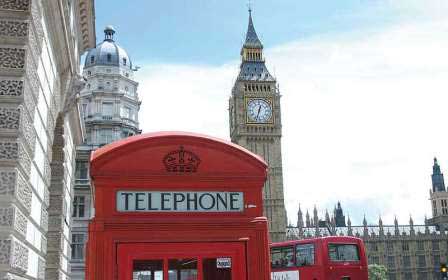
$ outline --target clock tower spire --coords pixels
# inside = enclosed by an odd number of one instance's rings
[[[255,30],[253,22],[251,9],[249,9],[249,21],[245,41],[241,50],[241,61],[239,74],[233,88],[229,103],[230,137],[233,142],[242,146],[263,157],[268,164],[268,177],[264,187],[264,214],[268,217],[271,241],[280,241],[285,239],[287,219],[284,201],[281,149],[281,125],[280,94],[278,90],[276,79],[268,72],[263,55],[263,46]]]

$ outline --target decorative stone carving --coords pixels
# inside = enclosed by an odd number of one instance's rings
[[[25,86],[24,84],[23,96],[23,100],[24,100],[23,104],[27,111],[30,112],[30,117],[32,124],[34,119],[34,114],[37,103],[35,100],[34,95],[30,87],[30,83],[26,82]]]
[[[45,277],[45,260],[41,258],[39,258],[38,261],[38,271],[37,278],[40,279],[44,279]]]
[[[18,145],[18,156],[19,164],[21,164],[23,168],[28,175],[31,169],[31,160],[25,150],[22,143],[21,145]]]
[[[25,51],[24,49],[16,48],[0,48],[0,67],[4,68],[17,69],[23,69],[25,64]]]
[[[15,215],[14,224],[14,228],[24,236],[26,236],[27,226],[27,219],[23,213],[17,208],[15,208]]]
[[[29,119],[28,114],[25,113],[25,110],[21,109],[19,128],[25,139],[32,154],[34,154],[35,146],[36,135],[32,121]]]
[[[13,172],[3,171],[1,172],[0,173],[0,195],[13,195],[16,182],[16,176],[17,176],[16,172]]]
[[[39,78],[37,74],[37,70],[34,66],[34,65],[33,61],[32,64],[28,63],[26,69],[26,77],[25,81],[26,81],[24,86],[25,88],[25,95],[29,95],[33,97],[34,102],[37,103],[40,85],[39,84]],[[29,110],[31,111],[29,112],[35,112],[33,111]]]
[[[20,110],[16,108],[0,108],[0,128],[7,129],[18,129],[19,127]]]
[[[45,160],[44,163],[44,179],[47,185],[49,186],[51,183],[51,169],[50,164],[48,160]],[[50,151],[49,152],[50,154]]]
[[[27,271],[28,263],[28,248],[16,241],[14,243],[12,257],[11,262],[11,266],[24,273]]]
[[[45,205],[46,209],[47,208],[49,207],[50,195],[49,191],[47,187],[45,187],[44,190],[44,196],[43,201]]]
[[[42,23],[41,17],[42,19],[41,9],[37,6],[39,6],[38,1],[32,1],[31,11],[32,21],[33,24],[37,34],[36,35],[39,40],[39,42],[41,41],[44,35]]]
[[[28,22],[12,21],[7,20],[3,21],[4,20],[0,21],[0,36],[21,37],[26,37],[28,32]]]
[[[25,206],[26,210],[27,208],[30,212],[31,206],[32,192],[30,187],[22,176],[18,176],[17,178],[17,182],[16,193],[18,200]]]
[[[14,217],[14,208],[12,207],[8,207],[10,208],[0,208],[0,226],[5,226],[9,227],[12,226]]]
[[[19,80],[0,80],[0,96],[21,96],[23,93],[23,81]]]
[[[54,128],[55,126],[55,121],[57,117],[58,109],[55,99],[56,98],[51,98],[50,105],[50,110],[48,111],[47,126],[48,127]]]
[[[24,280],[26,279],[22,277],[18,277],[18,276],[14,274],[6,273],[1,280]]]
[[[48,213],[46,209],[44,208],[42,208],[41,213],[41,224],[42,228],[46,231],[48,231]]]
[[[11,252],[12,241],[8,239],[3,239],[5,240],[0,240],[0,264],[8,265],[10,260]]]
[[[17,159],[18,151],[18,143],[14,142],[0,142],[0,159],[4,159],[8,160]]]
[[[81,91],[85,86],[86,82],[84,78],[81,76],[75,76],[71,79],[69,88],[65,98],[62,111],[65,113],[69,112],[72,109],[77,106],[77,102],[79,95]]]
[[[11,10],[27,11],[29,9],[30,1],[31,0],[1,0],[0,3],[0,9]]]
[[[47,252],[47,239],[43,236],[45,235],[41,235],[41,250],[45,255]]]

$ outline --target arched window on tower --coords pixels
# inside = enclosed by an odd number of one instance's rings
[[[94,56],[91,56],[90,59],[90,63],[94,63]]]
[[[107,61],[110,62],[111,62],[111,58],[112,58],[111,54],[107,54]]]
[[[123,64],[125,67],[127,63],[127,59],[125,58],[121,59],[123,60]]]

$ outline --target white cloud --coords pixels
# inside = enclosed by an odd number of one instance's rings
[[[397,25],[386,30],[364,34],[342,34],[299,41],[268,49],[266,55],[269,68],[276,73],[282,95],[283,133],[283,158],[286,201],[289,218],[295,224],[298,203],[311,210],[315,203],[324,212],[324,207],[331,209],[336,201],[340,200],[351,211],[350,215],[356,223],[360,223],[365,212],[372,223],[381,214],[385,223],[392,223],[395,213],[401,223],[407,223],[411,213],[417,223],[421,223],[425,214],[430,215],[429,194],[432,157],[438,155],[443,169],[448,171],[448,130],[446,124],[448,104],[448,20]],[[238,71],[238,60],[219,67],[182,65],[148,65],[138,72],[139,90],[143,102],[140,114],[140,123],[144,132],[162,130],[185,130],[199,132],[228,139],[228,98]]]

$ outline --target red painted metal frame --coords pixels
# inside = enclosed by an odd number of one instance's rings
[[[184,243],[168,244],[162,243],[140,244],[121,244],[118,248],[118,268],[119,278],[125,280],[132,280],[132,273],[129,269],[133,264],[133,260],[163,260],[166,266],[168,259],[196,258],[198,261],[198,279],[202,279],[202,258],[231,257],[232,261],[232,279],[236,280],[245,279],[246,275],[245,242],[227,242],[225,243]],[[164,280],[168,280],[167,267],[165,269]]]
[[[125,245],[136,250],[145,250],[156,244],[166,244],[167,252],[174,249],[179,243],[188,244],[208,244],[212,246],[218,246],[219,250],[225,250],[227,244],[245,244],[246,266],[246,275],[239,275],[237,279],[260,280],[270,280],[267,220],[263,217],[262,188],[266,179],[267,165],[260,157],[230,142],[198,134],[178,132],[163,132],[135,136],[115,142],[97,150],[92,154],[90,172],[93,181],[95,216],[89,224],[89,234],[87,246],[86,279],[92,280],[121,279],[118,274],[119,257],[116,248]],[[156,212],[117,212],[116,207],[116,194],[117,190],[166,191],[216,191],[243,192],[246,208],[241,212],[226,213]],[[162,159],[170,152],[178,150],[180,146],[198,156],[201,160],[196,173],[179,173],[167,172]],[[199,247],[193,254],[200,256],[207,253]]]

